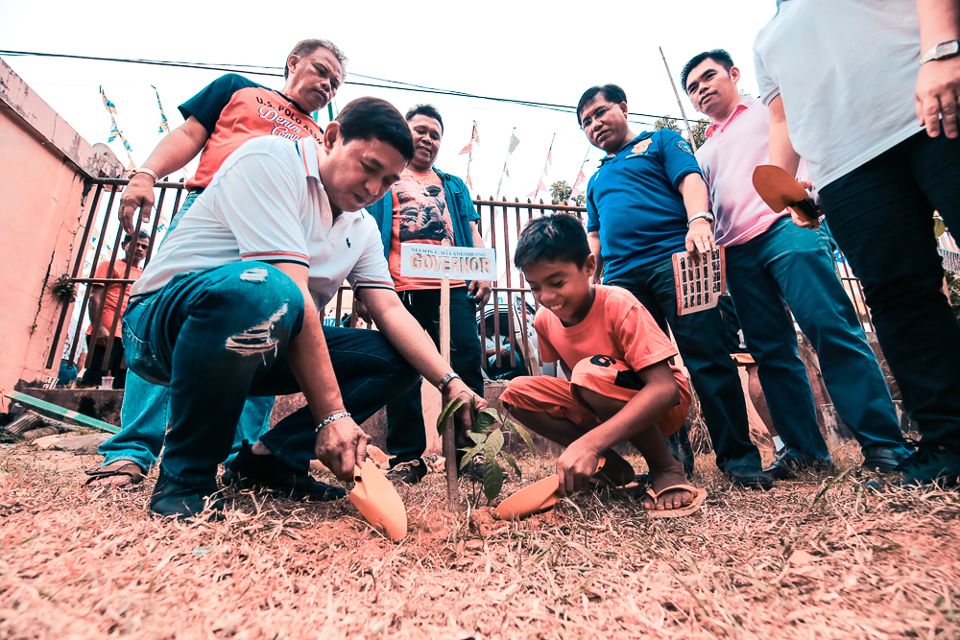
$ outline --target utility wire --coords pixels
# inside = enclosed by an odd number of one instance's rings
[[[251,75],[282,77],[283,74],[279,67],[228,63],[202,63],[198,62],[124,58],[43,52],[10,50],[0,49],[0,55],[43,57],[136,64],[229,72],[242,71]],[[389,89],[490,101],[544,109],[568,113],[576,113],[576,107],[571,105],[493,96],[472,93],[368,76],[356,72],[349,74],[369,81],[346,80],[344,84],[372,88]],[[628,116],[679,121],[684,118],[629,111]],[[649,122],[631,121],[646,126],[652,126]]]

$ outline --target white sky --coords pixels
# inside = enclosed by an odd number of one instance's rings
[[[532,2],[492,0],[483,3],[351,1],[319,3],[311,16],[305,4],[232,2],[156,3],[85,3],[54,0],[40,4],[19,0],[0,0],[0,45],[2,49],[180,61],[281,66],[291,46],[304,37],[332,39],[348,55],[347,82],[354,73],[485,95],[575,105],[583,89],[610,81],[625,87],[631,112],[680,115],[656,46],[662,45],[676,79],[686,59],[707,48],[726,47],[743,71],[742,90],[756,94],[752,49],[753,37],[775,11],[775,0],[741,0],[721,2],[707,0],[572,2]],[[510,177],[504,179],[503,196],[525,198],[537,184],[554,133],[553,165],[546,184],[563,178],[572,184],[589,148],[588,176],[603,153],[590,147],[573,114],[479,100],[344,85],[335,99],[338,107],[361,95],[375,95],[392,101],[401,111],[418,102],[431,102],[443,113],[446,130],[437,166],[464,177],[467,156],[456,155],[469,139],[473,120],[477,121],[481,144],[475,150],[471,173],[476,195],[489,196],[496,192],[512,127],[521,141],[510,161]],[[97,89],[101,83],[118,110],[118,122],[133,147],[135,162],[142,162],[160,139],[157,129],[160,120],[151,84],[157,86],[172,128],[183,122],[176,107],[221,73],[217,72],[114,63],[8,56],[3,59],[90,143],[105,142],[111,126]],[[255,81],[280,89],[283,79],[252,75]],[[112,146],[120,159],[127,158],[117,141]],[[684,97],[688,118],[697,115]],[[182,14],[168,10],[171,6],[183,7]]]

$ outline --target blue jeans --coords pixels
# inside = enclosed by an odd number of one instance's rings
[[[148,382],[132,371],[128,371],[121,410],[121,431],[101,444],[97,451],[104,457],[104,466],[120,459],[132,461],[145,471],[155,466],[163,444],[169,417],[169,395],[167,387]],[[269,397],[256,397],[248,400],[238,423],[237,436],[228,461],[236,455],[243,440],[254,442],[269,428],[274,399]],[[183,203],[171,222],[167,234],[173,231],[181,217],[192,205],[199,195],[199,191],[191,191],[186,196]]]
[[[819,190],[835,237],[862,283],[880,344],[901,391],[904,406],[923,436],[919,447],[947,446],[960,451],[960,327],[942,291],[943,270],[932,228],[932,211],[938,211],[955,236],[960,230],[960,139],[930,138],[922,131]]]
[[[285,273],[267,263],[243,262],[177,276],[159,291],[132,299],[122,321],[129,368],[150,382],[167,385],[170,390],[170,424],[161,471],[176,481],[195,486],[207,484],[229,452],[243,406],[248,396],[297,393],[301,390],[285,358],[286,349],[301,330],[305,306],[299,288]],[[419,378],[379,332],[327,327],[323,329],[345,405],[359,423]],[[315,435],[309,410],[305,408],[284,420],[262,437],[262,441],[278,458],[304,471],[313,455]],[[257,278],[243,277],[250,270],[258,270]]]
[[[478,332],[475,307],[472,300],[466,297],[466,286],[450,289],[450,317],[451,367],[473,391],[482,397],[484,384],[481,371],[482,355]],[[410,391],[394,398],[387,406],[387,452],[394,456],[393,464],[416,459],[423,455],[427,444],[422,405],[421,384],[417,383]],[[399,294],[406,308],[439,347],[439,315],[440,289],[404,291]],[[457,424],[458,437],[465,437]]]
[[[904,443],[890,394],[875,356],[866,339],[853,307],[836,274],[830,241],[824,233],[798,228],[785,216],[764,233],[742,245],[726,247],[727,278],[748,349],[757,361],[759,379],[777,430],[791,453],[801,457],[829,460],[830,455],[817,424],[813,395],[804,364],[799,355],[796,334],[788,306],[802,331],[810,340],[818,356],[825,384],[839,416],[850,429],[864,449],[879,446],[897,450],[904,455],[910,453]]]
[[[719,310],[714,308],[683,316],[678,315],[672,260],[668,258],[639,266],[605,284],[620,286],[630,291],[646,308],[664,331],[672,330],[677,345],[697,394],[716,455],[716,464],[723,471],[734,471],[740,468],[758,469],[761,465],[759,452],[750,439],[745,401],[739,375],[726,347],[725,328]]]

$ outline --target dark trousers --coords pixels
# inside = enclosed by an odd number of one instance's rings
[[[458,287],[450,290],[450,317],[451,367],[475,393],[483,397],[482,352],[479,338],[476,311],[473,301],[466,297],[466,287]],[[410,390],[399,395],[387,404],[387,451],[394,456],[394,464],[414,459],[422,455],[426,447],[426,439],[422,407],[421,384],[419,380]],[[404,305],[439,347],[440,290],[426,290],[406,291],[399,294]]]
[[[296,284],[279,269],[263,263],[245,262],[179,275],[158,292],[132,298],[124,317],[124,336],[130,368],[150,382],[167,385],[170,391],[170,425],[161,466],[164,473],[185,484],[205,485],[215,475],[217,466],[230,453],[238,421],[248,396],[298,393],[300,387],[286,361],[285,352],[301,330],[304,314],[303,298]],[[418,375],[378,332],[324,326],[324,334],[345,406],[359,424],[396,394],[412,386]],[[315,420],[307,407],[289,416],[261,439],[275,455],[294,467],[305,471],[314,455]],[[242,277],[245,272],[256,269],[267,272],[256,279]]]
[[[942,291],[943,269],[933,232],[932,213],[937,210],[953,233],[960,231],[960,140],[929,137],[922,131],[819,190],[833,234],[862,284],[880,345],[901,390],[905,409],[924,435],[921,445],[946,445],[960,448],[960,327]]]
[[[94,342],[89,334],[86,338],[88,348],[92,353],[90,364],[86,369],[81,380],[83,386],[97,387],[101,384],[103,376],[108,373],[114,377],[112,389],[123,389],[126,375],[126,369],[123,365],[124,359],[124,352],[122,340],[118,337],[113,340],[108,363],[106,356],[106,339]]]
[[[719,310],[715,308],[683,316],[678,315],[672,260],[668,258],[637,267],[605,284],[620,286],[628,290],[644,305],[664,331],[672,330],[676,342],[700,402],[704,418],[715,450],[717,466],[723,471],[741,468],[759,468],[761,463],[758,450],[750,439],[745,401],[736,365],[730,357],[725,337],[725,329]]]

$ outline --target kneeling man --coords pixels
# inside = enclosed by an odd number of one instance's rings
[[[418,380],[417,371],[442,390],[445,401],[460,395],[468,409],[486,406],[449,367],[395,294],[375,222],[361,209],[379,199],[396,180],[414,154],[406,120],[387,101],[365,97],[350,103],[326,130],[321,144],[310,138],[294,142],[270,136],[250,140],[232,154],[163,245],[134,288],[123,324],[129,367],[146,379],[170,387],[171,413],[165,452],[149,507],[155,514],[188,517],[200,513],[216,489],[216,467],[228,455],[239,416],[247,396],[304,393],[309,407],[279,425],[252,448],[266,466],[304,467],[313,454],[339,478],[348,479],[364,458],[369,436],[356,425]],[[381,332],[322,327],[318,313],[346,279],[365,303]]]

